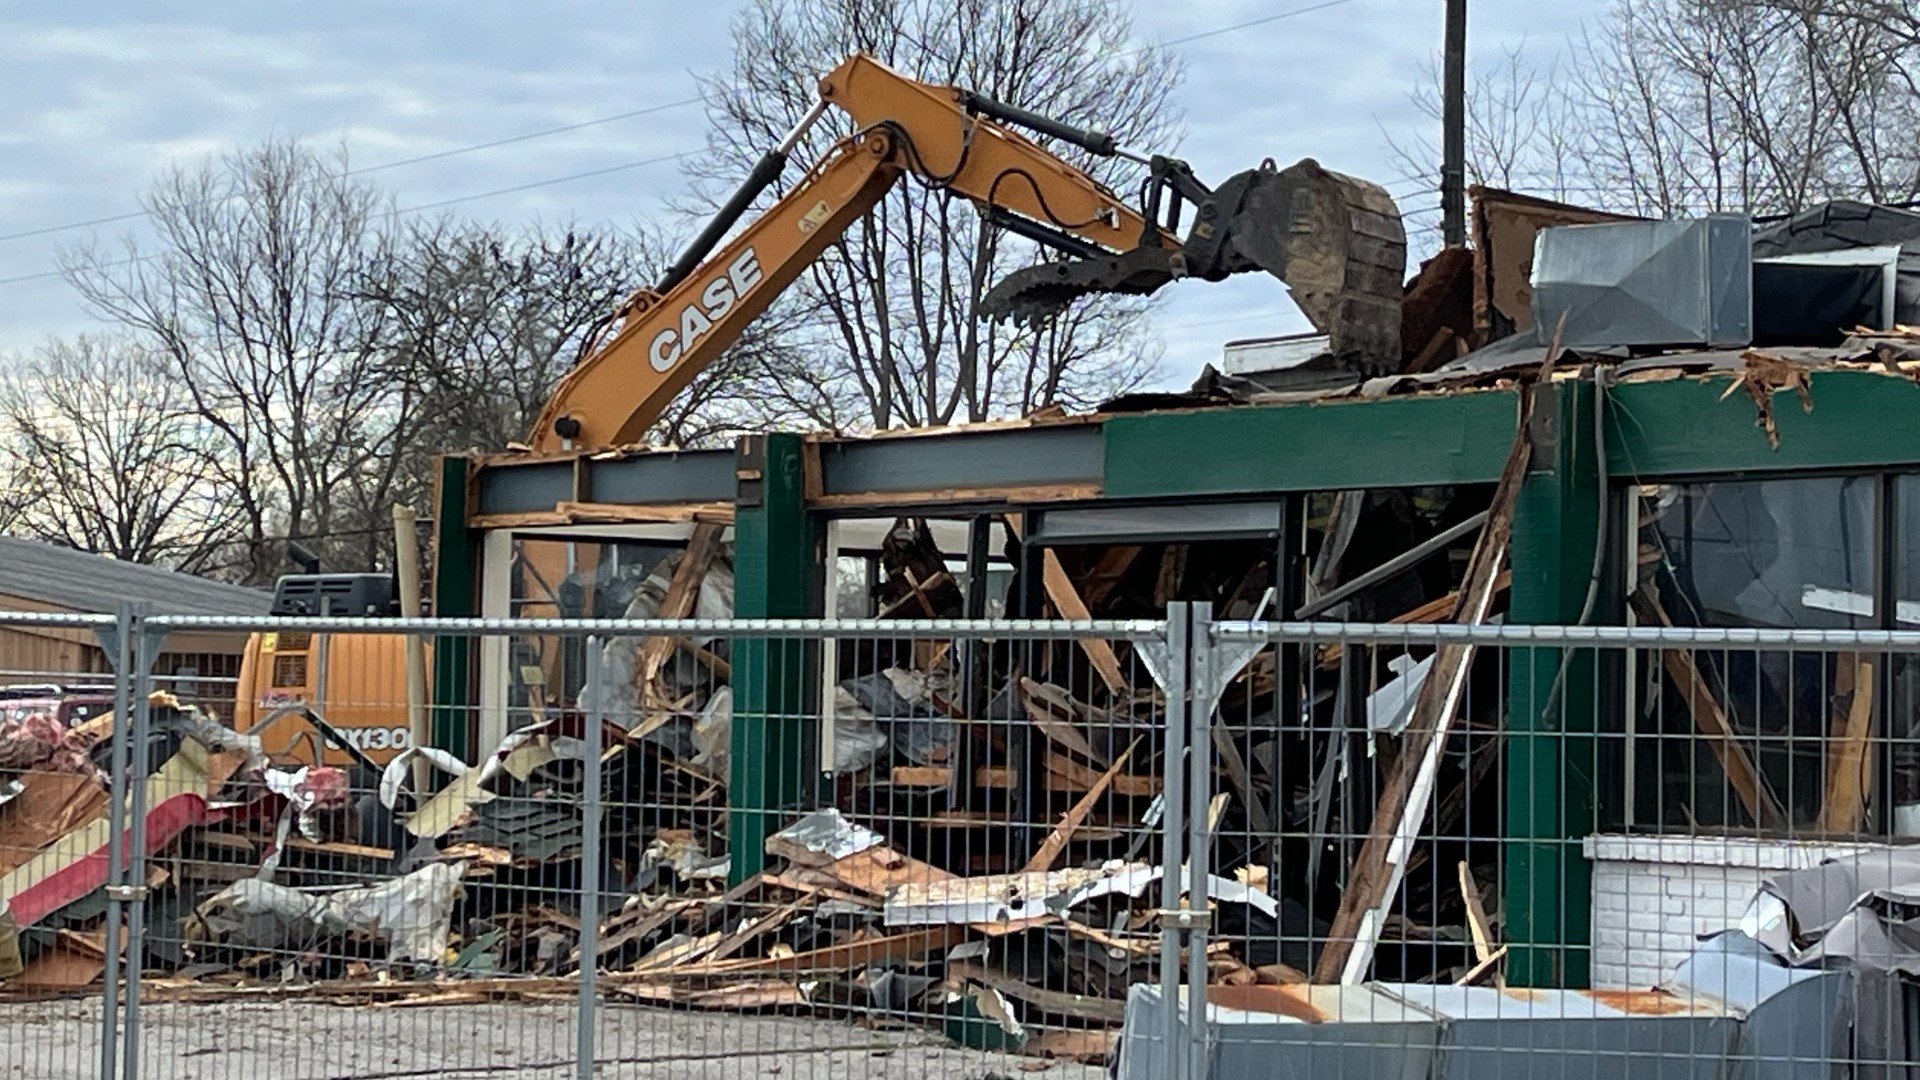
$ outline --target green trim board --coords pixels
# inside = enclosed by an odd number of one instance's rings
[[[437,617],[469,617],[479,615],[478,588],[481,545],[478,532],[467,527],[469,516],[469,458],[451,455],[440,458],[436,494],[437,503],[434,524],[433,615]],[[431,732],[433,746],[451,751],[465,760],[474,760],[476,748],[471,746],[471,724],[475,703],[472,669],[475,639],[469,636],[439,635],[434,642]]]
[[[1862,468],[1920,464],[1920,388],[1910,379],[1867,370],[1814,371],[1810,377],[1811,413],[1792,390],[1772,394],[1772,410],[1779,436],[1779,447],[1770,446],[1752,397],[1727,374],[1622,384],[1608,388],[1607,425],[1609,473],[1618,478],[1646,478],[1767,471]]]
[[[730,877],[737,886],[764,867],[766,840],[811,790],[818,741],[816,700],[811,694],[818,668],[812,642],[789,638],[740,638],[734,644],[730,685],[733,692],[729,802]],[[804,439],[791,433],[743,436],[736,448],[737,493],[734,529],[735,612],[738,618],[804,617],[814,613],[820,551],[814,523],[804,506]]]
[[[1423,396],[1121,415],[1105,420],[1104,495],[1110,498],[1188,498],[1196,496],[1496,482],[1508,456],[1517,420],[1517,393],[1510,390],[1485,390]]]

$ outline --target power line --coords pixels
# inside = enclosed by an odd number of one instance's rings
[[[410,214],[496,196],[524,191],[560,183],[589,178],[690,157],[700,151],[684,151],[656,157],[483,192],[421,204],[399,210],[398,214]]]
[[[627,112],[362,168],[347,170],[342,176],[360,175],[521,142],[699,103],[706,99],[698,96]],[[418,205],[397,211],[403,215],[651,165],[685,158],[702,151],[692,150]],[[1353,3],[1358,0],[1322,0],[1322,2],[1140,47],[1117,55],[1133,55],[1155,47],[1167,48]],[[0,242],[146,217],[148,211],[137,211],[0,235]],[[59,277],[63,271],[52,270],[0,279],[2,285]],[[149,254],[104,264],[102,269],[128,265],[152,258]]]
[[[696,96],[607,116],[373,165],[345,170],[339,177],[359,176],[534,140],[700,103],[704,98]],[[70,222],[0,235],[0,242],[15,240],[149,217],[149,211],[141,210]],[[206,201],[195,205],[208,205],[227,200],[231,196]]]
[[[1231,25],[1159,42],[1159,47],[1169,47],[1196,41],[1336,7],[1355,2],[1355,0],[1323,0],[1323,2],[1268,15]]]
[[[685,151],[521,184],[398,209],[395,214],[405,215],[506,194],[524,191],[662,163],[690,156],[698,151]],[[63,270],[50,270],[0,279],[0,285],[61,277]],[[157,252],[112,261],[98,265],[97,269],[111,269],[148,261],[162,254]]]

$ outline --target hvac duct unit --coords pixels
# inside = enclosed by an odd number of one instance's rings
[[[1751,221],[1744,215],[1718,214],[1696,219],[1590,224],[1546,228],[1537,233],[1532,278],[1532,298],[1536,334],[1542,343],[1549,343],[1563,311],[1567,316],[1562,342],[1569,348],[1684,346],[1742,347],[1753,339]]]

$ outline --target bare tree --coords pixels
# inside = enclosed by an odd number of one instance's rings
[[[646,269],[666,262],[671,245],[651,226],[630,234],[573,227],[511,231],[450,218],[410,222],[394,246],[393,257],[376,268],[362,285],[362,295],[383,307],[388,377],[410,386],[419,407],[409,449],[415,459],[406,470],[418,498],[431,453],[466,448],[497,450],[525,437],[557,383],[595,343],[595,334],[646,279]],[[652,441],[686,446],[713,442],[728,433],[745,412],[740,405],[766,356],[776,349],[773,326],[760,322],[676,400],[651,435]]]
[[[1575,43],[1572,81],[1582,129],[1576,133],[1581,167],[1591,185],[1617,208],[1666,216],[1722,210],[1787,213],[1833,197],[1893,202],[1920,194],[1920,152],[1912,135],[1920,118],[1920,99],[1909,76],[1916,46],[1873,24],[1798,5],[1754,0],[1617,0],[1602,24]]]
[[[1911,5],[1862,0],[1615,0],[1598,22],[1571,41],[1569,60],[1538,67],[1517,49],[1477,76],[1469,94],[1469,175],[1482,182],[1649,216],[1681,216],[1713,211],[1788,213],[1834,197],[1894,203],[1920,195],[1920,90],[1920,16]],[[1408,177],[1436,175],[1438,132],[1432,140],[1388,140]],[[1412,97],[1430,119],[1438,122],[1437,80],[1430,71]]]
[[[1575,199],[1583,180],[1573,146],[1577,127],[1567,96],[1557,89],[1561,74],[1556,60],[1542,67],[1531,62],[1524,44],[1506,47],[1492,60],[1474,66],[1468,83],[1465,138],[1467,183],[1530,193],[1561,200]],[[1409,219],[1409,235],[1430,249],[1439,246],[1442,96],[1442,69],[1437,55],[1424,62],[1422,78],[1408,98],[1429,124],[1415,137],[1386,133],[1387,144],[1399,180],[1407,184],[1402,214]]]
[[[344,178],[345,163],[290,143],[272,142],[196,169],[169,171],[144,199],[158,241],[148,248],[129,241],[122,259],[90,247],[63,254],[63,269],[93,310],[131,328],[163,357],[197,417],[221,445],[215,481],[244,518],[245,559],[237,574],[246,581],[267,582],[280,568],[280,529],[302,539],[336,566],[372,566],[384,558],[386,510],[397,487],[417,401],[411,384],[387,378],[385,309],[358,296],[367,273],[390,259],[386,200],[372,187]]]
[[[160,353],[122,338],[81,337],[71,342],[53,341],[0,377],[0,458],[4,459],[15,517],[9,531],[80,550],[192,572],[204,571],[233,539],[241,522],[236,506],[216,488],[218,446],[193,413],[192,402]]]
[[[764,400],[832,429],[932,424],[1028,410],[1048,403],[1093,399],[1136,386],[1158,358],[1141,325],[1147,301],[1095,298],[1044,332],[981,321],[978,300],[1002,275],[1037,258],[1035,247],[984,226],[971,203],[942,190],[905,182],[811,266],[782,306],[796,325],[785,339],[797,349],[798,365],[768,371]],[[1116,0],[757,0],[735,19],[733,66],[707,83],[713,153],[690,167],[713,206],[808,109],[819,76],[859,50],[919,79],[967,86],[1073,123],[1110,130],[1125,144],[1166,151],[1177,141],[1169,95],[1181,75],[1178,60],[1162,50],[1133,48],[1127,8]],[[1121,191],[1138,183],[1115,163],[1051,146]],[[802,161],[816,158],[852,129],[838,121],[816,127],[795,155]]]

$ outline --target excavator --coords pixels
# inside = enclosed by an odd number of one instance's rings
[[[1406,236],[1395,203],[1379,185],[1325,170],[1310,158],[1280,169],[1269,159],[1210,188],[1177,158],[1128,150],[1109,134],[1050,118],[970,89],[915,81],[866,54],[854,54],[819,80],[816,98],[798,123],[757,161],[747,178],[659,280],[634,294],[614,314],[546,402],[527,441],[534,452],[610,448],[640,443],[667,405],[828,248],[904,179],[970,200],[987,223],[1033,242],[1052,256],[994,283],[979,304],[982,317],[1035,325],[1092,294],[1147,295],[1183,278],[1217,282],[1235,274],[1263,270],[1284,282],[1297,306],[1324,335],[1334,359],[1366,375],[1397,366]],[[244,659],[234,720],[243,731],[304,702],[393,703],[342,710],[332,722],[328,764],[384,762],[405,747],[402,641],[394,636],[341,635],[331,664],[291,660],[321,653],[328,635],[255,636]],[[756,218],[733,230],[785,172],[795,148],[832,108],[850,117],[852,128]],[[1103,158],[1123,157],[1146,172],[1137,203],[1130,203],[1022,131]],[[291,583],[308,595],[324,585],[303,579]]]

